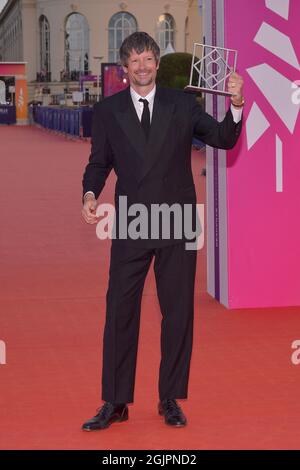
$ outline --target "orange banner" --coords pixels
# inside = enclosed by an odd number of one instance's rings
[[[17,121],[26,121],[27,119],[27,100],[28,102],[27,93],[27,83],[25,79],[17,79],[16,82],[16,98],[15,96],[16,113]]]

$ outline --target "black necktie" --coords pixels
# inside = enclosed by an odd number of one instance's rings
[[[141,119],[141,125],[144,131],[146,138],[147,139],[149,135],[150,127],[150,117],[149,104],[148,100],[140,98],[139,101],[143,103],[144,107],[143,106],[143,111]]]

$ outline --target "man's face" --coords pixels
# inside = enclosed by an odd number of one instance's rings
[[[152,51],[145,51],[139,54],[133,49],[128,60],[127,66],[123,66],[124,71],[128,74],[129,81],[132,86],[143,87],[149,87],[152,83],[154,86],[158,69],[160,64],[156,64],[155,57]]]

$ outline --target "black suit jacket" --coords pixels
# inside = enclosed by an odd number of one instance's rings
[[[230,109],[221,123],[203,111],[196,101],[195,97],[182,91],[157,87],[154,102],[150,134],[147,142],[132,101],[129,88],[108,98],[95,105],[92,130],[92,150],[83,177],[83,194],[88,191],[93,191],[96,197],[100,195],[110,172],[113,168],[117,176],[115,195],[116,210],[118,215],[118,207],[119,195],[127,196],[128,205],[142,202],[150,210],[152,204],[187,204],[196,205],[196,196],[191,167],[191,145],[193,134],[210,146],[230,150],[236,143],[241,130],[242,122],[235,123]],[[180,242],[187,239],[183,236],[181,240],[175,239],[171,232],[171,239],[162,239],[161,232],[159,238],[154,240],[119,240],[122,242],[139,244],[145,247],[157,247]]]

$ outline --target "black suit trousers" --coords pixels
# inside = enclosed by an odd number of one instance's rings
[[[122,243],[112,242],[107,302],[106,319],[104,332],[102,382],[102,400],[116,403],[132,403],[134,399],[134,389],[139,331],[141,303],[145,280],[153,258],[158,298],[162,315],[161,330],[161,358],[159,374],[159,398],[187,398],[188,384],[193,335],[194,297],[194,287],[197,251],[185,249],[185,243],[176,244],[160,248],[148,249]]]

